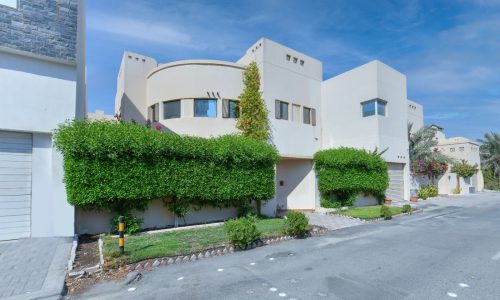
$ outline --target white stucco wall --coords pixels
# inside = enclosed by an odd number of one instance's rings
[[[406,77],[397,71],[378,61],[373,61],[325,81],[321,84],[322,144],[322,149],[334,148],[344,146],[372,150],[376,147],[380,150],[388,149],[382,157],[388,162],[405,164],[404,170],[405,184],[404,200],[409,200],[410,192],[410,180],[407,133],[407,110]],[[386,110],[386,116],[375,115],[363,118],[361,103],[375,98],[379,98],[387,101]]]
[[[413,133],[417,131],[424,126],[423,107],[422,105],[416,102],[411,100],[407,100],[408,110],[407,108],[408,115],[407,113],[408,123],[413,125],[412,126],[411,131]]]
[[[62,157],[52,146],[52,130],[67,119],[73,119],[85,106],[81,101],[85,102],[84,94],[79,93],[83,98],[77,99],[77,74],[76,65],[66,64],[15,54],[0,52],[0,101],[2,105],[0,112],[0,130],[4,130],[33,133],[32,178],[31,237],[54,236],[72,236],[74,232],[74,209],[66,202],[66,194],[63,180]]]
[[[91,211],[78,208],[76,210],[76,233],[81,234],[96,234],[110,231],[110,221],[113,215],[106,211]],[[162,200],[153,200],[150,204],[147,210],[143,212],[137,211],[132,212],[134,215],[143,220],[142,227],[151,229],[158,228],[162,228],[174,226],[175,222],[175,216],[164,207]],[[186,217],[186,224],[200,224],[218,221],[224,221],[228,219],[236,217],[238,211],[234,208],[221,208],[205,207],[199,210],[192,209]],[[178,225],[184,225],[184,221],[182,218],[178,220]]]
[[[276,177],[276,194],[275,198],[278,210],[288,210],[292,209],[301,210],[308,210],[315,209],[316,205],[315,192],[315,173],[313,169],[313,161],[308,159],[282,159],[277,166]]]

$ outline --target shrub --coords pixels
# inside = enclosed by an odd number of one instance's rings
[[[461,193],[461,189],[459,188],[454,188],[452,191],[453,194],[457,195]]]
[[[138,218],[134,216],[129,212],[122,212],[124,213],[119,213],[114,216],[111,220],[110,222],[111,230],[112,233],[117,233],[118,231],[119,218],[120,216],[124,216],[125,233],[130,234],[134,234],[140,231],[141,229],[142,219]]]
[[[321,207],[326,208],[340,208],[342,207],[342,203],[339,201],[333,201],[327,198],[323,197],[322,197],[320,201],[320,203]]]
[[[411,167],[412,172],[417,175],[426,176],[434,182],[434,179],[446,173],[448,166],[447,162],[434,159],[429,160],[419,160],[412,162]]]
[[[388,186],[388,174],[386,162],[377,154],[371,154],[364,150],[341,147],[341,148],[318,151],[314,156],[315,168],[318,178],[318,187],[320,192],[324,195],[335,195],[343,207],[345,205],[349,206],[353,204],[355,197],[359,194],[370,194],[376,197],[381,201],[385,198],[385,192]]]
[[[493,169],[489,168],[483,170],[484,180],[484,188],[490,190],[500,190],[500,181],[498,177],[496,176],[495,175]]]
[[[286,219],[284,225],[284,230],[286,234],[294,236],[304,236],[310,228],[307,216],[303,212],[289,211],[286,215]]]
[[[392,213],[389,206],[383,205],[381,207],[380,213],[382,218],[386,219],[384,220],[388,220],[392,219]]]
[[[278,160],[278,153],[272,145],[241,136],[231,135],[208,139],[196,137],[181,136],[149,129],[129,122],[96,122],[72,121],[60,126],[54,133],[55,145],[64,157],[65,182],[69,203],[79,207],[123,209],[146,207],[151,199],[180,199],[192,205],[201,206],[208,205],[216,207],[238,206],[251,200],[270,200],[275,194],[275,165]]]
[[[422,187],[418,192],[418,197],[424,200],[425,200],[430,197],[434,197],[438,196],[438,192],[437,187],[431,184],[429,184],[427,185]]]
[[[244,217],[257,217],[258,215],[258,213],[256,207],[250,204],[245,203],[245,204],[242,205],[238,207],[237,214],[237,215],[239,218]]]
[[[257,228],[254,220],[249,218],[240,218],[236,219],[225,221],[224,227],[227,237],[232,244],[240,248],[240,249],[244,249],[260,237],[260,233]]]
[[[402,213],[411,213],[412,209],[411,205],[407,204],[403,205],[402,209]]]
[[[468,164],[466,160],[462,160],[459,162],[454,164],[451,168],[451,172],[455,173],[459,176],[463,178],[468,178],[472,176],[476,173],[478,169],[478,165],[472,165]]]

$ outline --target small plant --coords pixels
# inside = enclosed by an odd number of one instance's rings
[[[342,206],[341,202],[335,201],[333,201],[327,198],[323,198],[323,196],[320,201],[320,203],[321,207],[326,208],[341,208]]]
[[[309,224],[308,219],[304,213],[300,212],[291,211],[287,213],[284,228],[285,233],[294,236],[304,236],[310,228]]]
[[[124,215],[125,233],[130,234],[134,234],[140,231],[141,229],[142,219],[138,218],[134,216],[129,212],[124,212],[126,213],[119,213],[114,216],[110,222],[111,230],[112,233],[117,233],[118,231],[119,217]]]
[[[256,240],[260,238],[260,234],[253,219],[249,218],[239,218],[237,219],[229,220],[225,222],[224,227],[225,232],[227,237],[234,246],[244,249]]]
[[[438,196],[438,192],[436,186],[430,184],[421,188],[418,192],[418,197],[424,200],[431,197],[436,197]]]
[[[412,209],[411,205],[407,204],[403,205],[402,209],[402,213],[411,213]]]
[[[382,204],[380,212],[381,216],[382,217],[386,220],[388,220],[392,219],[392,213],[389,206],[383,205]]]
[[[458,195],[461,193],[461,189],[459,188],[454,188],[452,191],[453,194]]]
[[[258,213],[256,207],[249,204],[247,204],[239,207],[238,206],[237,214],[238,218],[246,217],[250,217],[254,218],[258,216]]]

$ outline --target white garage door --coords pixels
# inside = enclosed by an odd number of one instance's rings
[[[31,221],[30,217],[31,211],[31,175],[32,141],[32,135],[27,133],[20,133],[0,131],[0,240],[16,239],[30,236]]]
[[[404,164],[392,163],[388,163],[389,182],[389,186],[386,192],[386,198],[396,201],[400,201],[404,200]]]

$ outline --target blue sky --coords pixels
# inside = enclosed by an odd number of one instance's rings
[[[463,136],[475,139],[490,131],[500,132],[500,0],[375,1],[371,0],[322,1],[316,0],[302,1],[270,0],[234,1],[88,0],[87,5],[87,68],[89,110],[102,109],[109,114],[114,114],[114,98],[116,91],[116,78],[123,51],[128,50],[153,57],[161,63],[182,59],[201,58],[235,61],[260,37],[267,37],[322,61],[325,80],[376,58],[407,75],[408,98],[424,105],[426,123],[444,126],[447,136]]]

